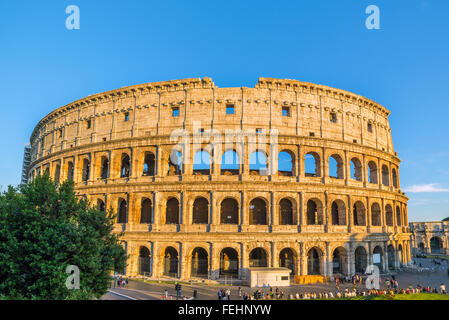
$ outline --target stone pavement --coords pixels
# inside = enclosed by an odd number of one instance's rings
[[[400,288],[405,288],[412,284],[415,288],[418,284],[439,288],[440,283],[443,282],[449,287],[449,278],[447,274],[448,262],[444,262],[440,265],[434,265],[431,259],[414,259],[418,266],[421,262],[422,267],[435,268],[436,270],[432,272],[399,272],[395,276]],[[155,283],[144,283],[140,281],[130,280],[128,285],[124,288],[111,288],[112,294],[105,295],[102,299],[125,299],[150,300],[161,299],[165,289],[168,290],[169,295],[176,296],[176,292],[173,284]],[[182,284],[182,296],[192,297],[194,289],[198,291],[198,300],[216,300],[218,290],[230,288],[231,292],[231,300],[238,300],[238,286],[211,285],[197,284]],[[292,285],[289,287],[278,288],[284,292],[284,299],[290,294],[309,292],[327,292],[332,291],[334,294],[336,290],[334,282],[326,284],[302,285]],[[340,285],[340,290],[349,289],[353,288],[352,283],[344,283]],[[247,292],[251,295],[256,289],[242,286],[241,288],[243,292]],[[386,288],[385,284],[386,276],[381,276],[381,287]],[[366,290],[365,284],[357,284],[357,288],[361,290]],[[269,288],[259,288],[264,293],[269,292]],[[121,296],[116,295],[121,294]]]

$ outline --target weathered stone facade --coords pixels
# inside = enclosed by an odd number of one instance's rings
[[[436,222],[414,222],[410,223],[410,230],[412,233],[412,250],[413,254],[437,254],[449,255],[449,221],[440,221]]]
[[[131,276],[145,273],[154,278],[168,276],[186,279],[198,276],[216,278],[224,275],[245,278],[247,268],[253,266],[290,267],[296,275],[341,273],[350,274],[364,271],[366,265],[373,262],[373,254],[380,254],[383,260],[377,264],[384,270],[395,268],[410,261],[410,236],[407,217],[407,197],[400,191],[399,174],[399,159],[394,151],[388,117],[389,111],[371,100],[339,89],[293,80],[260,78],[255,88],[217,88],[209,77],[143,84],[92,95],[55,110],[40,121],[31,135],[32,157],[28,178],[46,171],[58,182],[68,178],[74,179],[77,192],[102,208],[112,207],[118,214],[116,231],[124,231],[123,239],[129,258],[126,273]],[[199,168],[193,160],[200,150],[211,154],[211,164]],[[221,164],[224,151],[230,151],[235,158],[232,169]],[[266,164],[255,169],[252,158],[255,151],[266,157]],[[287,170],[278,170],[278,156],[282,152],[290,166]],[[330,176],[330,159],[336,163],[336,173]],[[313,159],[312,171],[307,169],[306,158]],[[179,152],[179,159],[173,156],[172,150]],[[224,134],[231,129],[233,134]]]

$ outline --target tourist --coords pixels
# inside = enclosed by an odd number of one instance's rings
[[[440,287],[440,293],[442,294],[446,294],[446,288],[443,282],[442,284],[441,282]]]

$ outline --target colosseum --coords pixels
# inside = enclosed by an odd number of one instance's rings
[[[326,86],[292,80],[260,78],[255,87],[218,88],[210,78],[192,78],[136,85],[89,96],[52,111],[38,123],[30,137],[31,159],[27,174],[29,180],[46,171],[57,183],[66,179],[74,180],[76,192],[103,210],[112,208],[116,214],[115,231],[122,234],[121,239],[129,257],[124,272],[129,276],[144,275],[151,278],[204,279],[220,280],[224,277],[245,280],[251,267],[289,268],[296,277],[363,273],[368,265],[375,264],[385,273],[411,261],[410,234],[407,216],[407,198],[400,188],[399,173],[399,159],[393,147],[388,110],[374,101],[346,91]]]

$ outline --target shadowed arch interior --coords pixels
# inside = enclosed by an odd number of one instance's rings
[[[259,198],[252,199],[249,205],[249,214],[250,224],[255,225],[267,225],[267,210],[266,203],[263,199]]]
[[[235,249],[227,247],[223,249],[220,253],[220,276],[232,276],[237,277],[238,275],[239,264],[238,257],[238,253]]]
[[[267,259],[267,255],[266,251],[262,248],[256,248],[251,251],[249,256],[250,260],[250,267],[266,267],[268,266]]]
[[[143,198],[141,202],[141,210],[140,223],[152,223],[152,203],[150,199],[148,198]]]
[[[230,198],[226,198],[221,202],[220,219],[220,223],[225,224],[238,224],[239,212],[239,206],[238,202],[234,199]]]
[[[280,224],[283,225],[293,225],[294,223],[293,210],[293,205],[291,201],[291,200],[285,198],[280,200],[279,204],[280,220]]]
[[[180,223],[179,218],[179,201],[175,198],[171,198],[167,200],[166,209],[166,224],[178,224]]]
[[[193,217],[192,222],[195,224],[207,224],[209,219],[209,204],[208,200],[203,197],[198,197],[200,198],[195,199],[193,206]]]
[[[204,248],[198,247],[193,250],[191,258],[191,276],[194,277],[207,277],[208,275],[208,254],[207,252]]]

